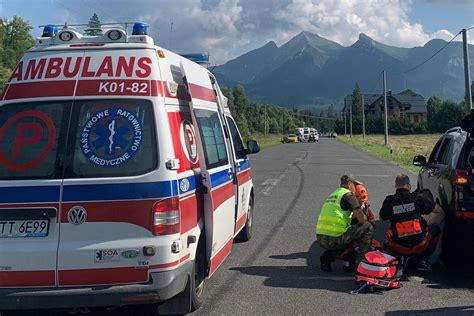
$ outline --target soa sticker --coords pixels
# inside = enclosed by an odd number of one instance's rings
[[[80,138],[80,146],[83,153],[91,163],[101,167],[114,167],[119,166],[127,162],[136,155],[140,148],[142,143],[143,129],[140,120],[132,113],[127,110],[119,108],[109,108],[96,113],[89,118],[84,125],[81,131]]]

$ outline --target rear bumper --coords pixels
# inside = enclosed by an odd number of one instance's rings
[[[121,285],[73,288],[50,288],[16,289],[0,289],[0,309],[5,310],[48,309],[67,309],[85,307],[99,307],[118,306],[130,304],[137,304],[141,302],[140,297],[149,296],[154,297],[156,302],[161,302],[171,298],[180,293],[185,289],[189,275],[191,275],[193,267],[193,262],[189,261],[178,268],[170,271],[150,273],[150,279],[148,283],[144,284]]]

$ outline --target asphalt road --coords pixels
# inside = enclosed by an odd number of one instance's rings
[[[339,184],[339,177],[346,173],[352,173],[366,185],[372,209],[378,219],[378,212],[385,196],[394,192],[394,176],[408,171],[354,149],[333,139],[322,138],[318,143],[285,144],[264,150],[251,158],[256,195],[253,238],[248,242],[234,245],[233,251],[223,265],[205,285],[204,306],[194,314],[198,315],[221,314],[250,314],[254,315],[297,314],[343,315],[358,314],[414,315],[456,313],[474,315],[474,271],[450,271],[440,266],[429,273],[410,276],[403,284],[403,288],[385,292],[381,295],[371,294],[349,295],[350,291],[355,289],[354,277],[342,271],[342,262],[333,263],[333,273],[324,273],[319,268],[319,257],[321,250],[315,242],[315,224],[321,205],[325,199]],[[381,241],[387,223],[379,222],[377,237]],[[409,174],[413,182],[416,183],[416,175]]]
[[[439,267],[424,275],[413,275],[403,282],[405,287],[386,292],[380,295],[372,294],[348,295],[350,291],[355,289],[354,277],[342,271],[342,262],[333,263],[333,273],[324,273],[319,268],[319,257],[321,250],[315,242],[315,225],[320,207],[325,199],[339,184],[339,176],[351,172],[367,186],[372,209],[377,216],[384,197],[394,192],[394,176],[405,171],[396,166],[356,150],[333,139],[321,138],[319,143],[286,144],[267,149],[251,157],[256,195],[253,239],[246,243],[234,244],[232,253],[210,280],[205,284],[204,305],[194,315],[349,315],[358,314],[381,315],[418,315],[451,314],[474,315],[474,270],[458,270],[452,271]],[[93,315],[131,315],[130,311],[120,309]],[[387,223],[378,222],[377,238],[381,240]],[[411,174],[412,183],[416,183],[416,175]],[[27,315],[50,315],[34,312]]]

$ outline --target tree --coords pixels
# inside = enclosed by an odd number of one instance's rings
[[[18,62],[21,58],[26,50],[34,45],[34,41],[29,32],[32,28],[28,22],[19,17],[14,16],[12,20],[0,19],[0,90],[3,89],[3,86]]]
[[[414,96],[416,95],[416,91],[415,93],[414,91],[410,89],[407,89],[399,93],[401,94],[410,96]]]
[[[442,101],[439,97],[435,96],[433,96],[428,99],[427,106],[427,113],[428,129],[432,132],[438,132],[440,124],[437,118],[437,114],[438,114],[440,110],[442,105]]]
[[[437,115],[437,121],[439,121],[439,127],[438,132],[444,132],[448,129],[452,127],[459,126],[460,122],[467,113],[466,107],[461,104],[456,103],[452,101],[444,101]]]
[[[95,12],[92,17],[90,19],[88,23],[88,27],[84,30],[84,34],[89,36],[93,36],[102,35],[101,23],[100,22],[99,18]]]
[[[362,120],[362,100],[361,91],[359,87],[358,83],[356,83],[352,95],[352,116],[353,120]]]

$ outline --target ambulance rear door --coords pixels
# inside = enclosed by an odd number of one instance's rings
[[[165,238],[155,238],[152,225],[154,205],[159,201],[174,196],[173,182],[157,176],[159,166],[164,165],[163,160],[158,158],[159,151],[157,138],[158,128],[166,128],[161,124],[157,124],[157,110],[151,98],[153,86],[159,78],[155,49],[124,49],[120,50],[84,50],[82,59],[85,63],[78,79],[71,117],[62,198],[61,231],[58,252],[58,283],[60,287],[93,286],[120,284],[143,283],[148,281],[150,269],[174,266],[163,258],[170,250]],[[156,255],[148,257],[143,254],[143,247],[148,245],[156,246]]]
[[[23,97],[35,90],[47,89],[47,85],[38,85],[34,82],[11,80],[8,87],[10,94],[4,94],[9,103],[0,104],[0,288],[37,287],[56,287],[56,265],[59,234],[60,198],[63,176],[63,164],[65,156],[65,144],[72,102],[68,101],[30,101]],[[24,99],[12,101],[18,97]],[[29,61],[27,56],[24,61]]]
[[[208,72],[202,67],[184,59],[181,63],[181,71],[184,77],[184,83],[191,98],[189,103],[196,132],[197,143],[203,187],[204,201],[205,226],[207,246],[207,254],[210,261],[210,269],[209,274],[211,276],[231,251],[235,226],[235,208],[236,204],[235,189],[235,174],[233,157],[225,120],[217,98]]]

